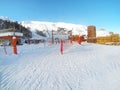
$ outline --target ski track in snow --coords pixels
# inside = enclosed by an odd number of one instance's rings
[[[8,54],[6,57],[2,57],[0,58],[4,60],[0,64],[0,90],[119,90],[120,86],[119,84],[120,80],[119,75],[120,77],[120,56],[118,56],[120,52],[120,47],[108,46],[91,44],[83,43],[82,45],[74,44],[65,50],[63,55],[60,55],[59,50],[59,45],[49,46],[42,47],[37,45],[29,45],[26,47],[19,47],[19,53],[17,56],[13,55],[9,56]],[[9,59],[11,60],[13,61],[9,61]],[[24,49],[25,51],[22,50]]]

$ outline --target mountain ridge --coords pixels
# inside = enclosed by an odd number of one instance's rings
[[[46,30],[50,31],[55,30],[56,31],[60,26],[60,28],[64,28],[69,31],[70,30],[72,30],[72,34],[75,35],[87,35],[87,26],[85,25],[76,24],[61,22],[51,22],[37,21],[22,21],[21,24],[26,27],[29,27],[32,31],[39,30],[41,31]],[[96,36],[109,36],[110,35],[108,31],[101,29],[100,30],[96,30]]]
[[[80,33],[85,34],[86,34],[87,26],[83,25],[75,24],[60,22],[52,23],[54,22],[48,22],[34,21],[30,21],[28,22],[24,21],[20,23],[23,25],[23,26],[31,28],[32,31],[37,30],[42,30],[40,31],[47,30],[52,31],[53,30],[57,31],[58,28],[64,28],[68,31],[72,30],[73,31],[73,35],[76,34],[82,34]]]
[[[67,30],[68,31],[72,30],[72,35],[87,35],[87,26],[86,25],[76,24],[71,23],[59,22],[55,22],[41,21],[22,21],[18,23],[27,28],[28,28],[33,32],[37,31],[35,30],[42,31],[47,31],[51,32],[52,30],[57,31],[59,27],[60,28],[63,28]],[[96,36],[106,36],[110,35],[109,32],[103,29],[99,29],[101,30],[96,30]],[[8,18],[8,17],[0,16],[0,19],[9,21],[13,21]]]

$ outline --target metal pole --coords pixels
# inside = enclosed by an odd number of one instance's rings
[[[53,33],[53,29],[52,31],[52,44],[54,44],[54,40]]]

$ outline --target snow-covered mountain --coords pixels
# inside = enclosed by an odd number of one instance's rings
[[[56,32],[58,28],[64,28],[69,31],[72,30],[72,34],[75,35],[77,34],[78,36],[80,34],[81,35],[85,34],[86,36],[87,32],[86,29],[87,31],[87,26],[83,25],[78,25],[69,23],[59,22],[55,23],[51,22],[47,22],[33,21],[24,21],[20,23],[22,24],[22,25],[26,27],[30,27],[29,28],[34,31],[35,30],[40,30],[41,31],[46,30],[50,31],[55,30]]]
[[[0,16],[0,19],[5,20],[11,21],[10,20],[8,17]]]
[[[36,30],[41,31],[45,31],[43,32],[47,31],[47,34],[49,32],[50,34],[52,30],[57,31],[59,27],[60,28],[63,28],[68,31],[72,30],[72,34],[75,35],[87,35],[87,26],[78,24],[73,24],[69,23],[59,22],[54,23],[52,22],[48,22],[34,21],[21,21],[23,22],[19,22],[19,23],[28,28],[30,28],[34,35]],[[103,29],[99,29],[101,30],[97,30],[96,33],[97,36],[106,36],[110,35],[109,32]],[[0,19],[5,20],[11,21],[8,17],[0,16]]]
[[[111,33],[103,29],[101,29],[96,31],[96,35],[97,37],[102,36],[109,36],[110,34]]]
[[[75,35],[87,35],[87,26],[83,25],[75,24],[60,22],[52,23],[54,22],[47,22],[33,21],[22,21],[21,24],[26,27],[28,27],[33,31],[37,30],[44,31],[45,30],[50,31],[55,30],[56,32],[58,28],[64,28],[69,31],[70,30],[72,30],[72,34]],[[101,30],[96,30],[96,34],[97,38],[99,36],[109,36],[110,35],[109,32],[103,29],[99,29]]]

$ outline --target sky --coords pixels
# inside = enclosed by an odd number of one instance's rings
[[[97,30],[102,29],[104,29],[108,31],[112,31],[118,33],[120,33],[120,17],[119,19],[120,13],[120,4],[119,6],[120,1],[118,0],[1,0],[0,3],[0,16],[3,16],[8,17],[13,20],[16,21],[32,21],[30,20],[38,21],[57,22],[63,22],[68,23],[79,24],[89,26],[87,25],[92,25],[96,26]]]

